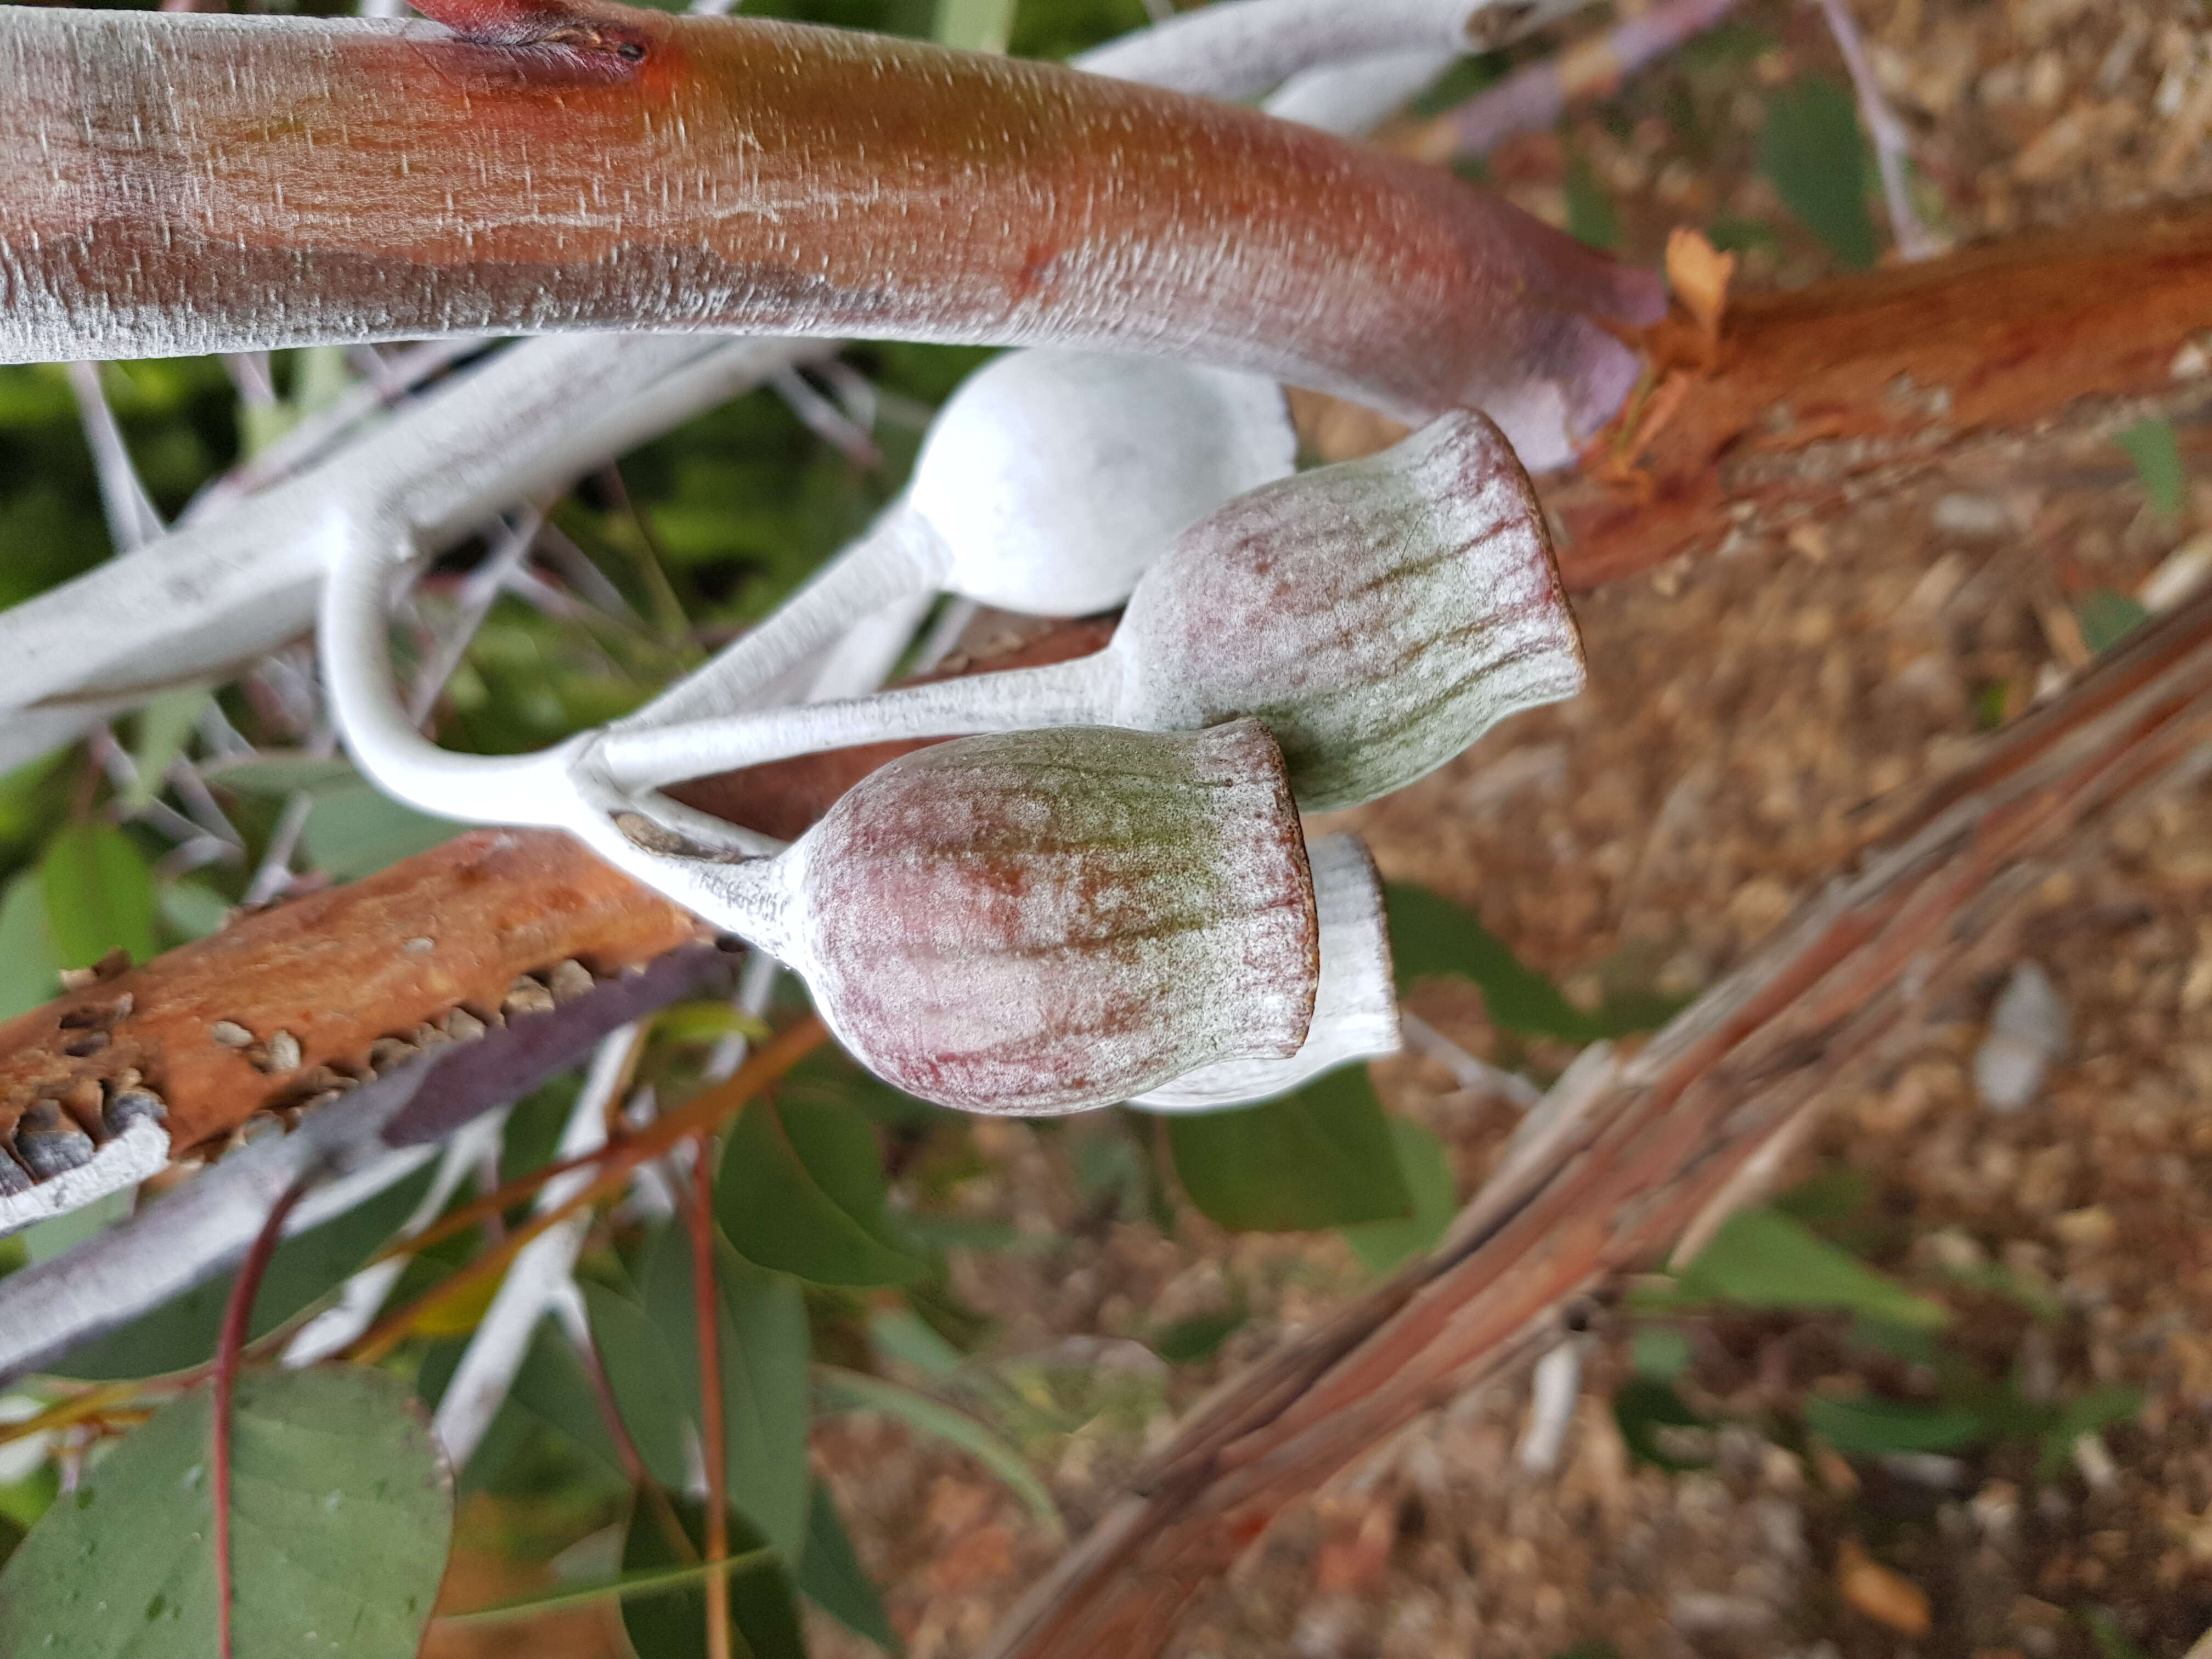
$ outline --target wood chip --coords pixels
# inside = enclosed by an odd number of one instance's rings
[[[1838,1590],[1844,1601],[1856,1611],[1905,1636],[1917,1638],[1927,1635],[1933,1621],[1926,1593],[1900,1574],[1871,1559],[1855,1540],[1846,1540],[1839,1547],[1837,1571]]]

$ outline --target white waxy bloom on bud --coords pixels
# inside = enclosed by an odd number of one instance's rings
[[[1313,1023],[1297,1053],[1289,1058],[1228,1060],[1203,1067],[1127,1102],[1149,1111],[1177,1113],[1227,1109],[1277,1098],[1343,1065],[1398,1052],[1401,1047],[1397,1001],[1381,884],[1366,848],[1354,835],[1334,834],[1308,843],[1319,929],[1319,979]]]
[[[1154,359],[1037,348],[1006,354],[971,375],[939,411],[918,457],[909,487],[862,539],[836,558],[774,617],[726,648],[714,662],[615,726],[628,730],[735,711],[783,671],[833,640],[859,618],[907,594],[943,589],[1000,609],[1039,615],[1079,616],[1117,606],[1178,532],[1230,499],[1293,470],[1297,440],[1279,386],[1264,377]]]
[[[617,793],[805,752],[879,740],[1060,724],[1110,724],[1146,730],[1191,730],[1243,715],[1262,720],[1281,744],[1301,807],[1317,811],[1358,805],[1402,787],[1456,756],[1504,716],[1576,694],[1584,678],[1578,634],[1560,586],[1540,503],[1502,433],[1471,410],[1447,415],[1379,455],[1279,480],[1247,493],[1188,528],[1137,585],[1121,626],[1105,649],[1074,662],[901,689],[873,696],[635,731],[611,727],[578,766],[597,770]]]
[[[1054,1115],[1119,1102],[1206,1066],[1296,1055],[1311,1024],[1319,975],[1316,899],[1304,841],[1274,742],[1256,721],[1239,720],[1188,735],[1074,727],[973,738],[908,755],[861,780],[800,840],[775,858],[732,862],[641,821],[629,825],[655,863],[687,864],[692,907],[784,961],[805,980],[831,1032],[865,1065],[908,1093],[970,1111]]]

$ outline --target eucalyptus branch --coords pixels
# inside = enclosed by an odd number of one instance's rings
[[[1608,330],[1657,316],[1662,290],[1501,201],[1430,169],[1239,109],[1046,65],[830,31],[582,4],[569,16],[453,1],[456,21],[488,30],[483,43],[373,22],[17,9],[0,18],[0,143],[58,168],[129,183],[88,201],[0,179],[0,241],[8,246],[14,300],[0,319],[0,359],[139,356],[521,329],[713,328],[992,343],[1060,343],[1196,358],[1364,398],[1408,419],[1473,403],[1504,423],[1533,465],[1559,465],[1615,408],[1634,379],[1633,356]],[[494,148],[532,155],[520,185],[481,161]],[[111,131],[84,122],[83,110],[137,110]],[[968,181],[952,208],[938,181]],[[646,100],[673,118],[638,119]]]

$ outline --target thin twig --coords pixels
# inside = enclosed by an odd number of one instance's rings
[[[1429,161],[1483,157],[1511,137],[1552,127],[1576,101],[1610,95],[1632,76],[1723,20],[1741,0],[1673,0],[1639,15],[1625,18],[1606,33],[1516,71],[1437,119],[1419,150]]]
[[[462,584],[454,618],[422,665],[407,712],[418,728],[427,720],[447,683],[458,666],[498,597],[524,565],[544,524],[543,510],[526,505],[506,527],[492,550]]]
[[[1493,1066],[1466,1050],[1417,1015],[1401,1006],[1399,1012],[1400,1026],[1408,1046],[1449,1069],[1461,1089],[1495,1096],[1525,1111],[1539,1103],[1544,1092],[1527,1079]]]
[[[104,510],[112,542],[118,553],[131,551],[164,534],[165,525],[143,486],[107,399],[98,364],[76,361],[67,365],[66,371],[94,465]]]
[[[1945,244],[1928,229],[1914,203],[1906,167],[1911,154],[1911,137],[1885,98],[1865,50],[1857,26],[1846,0],[1817,0],[1851,78],[1861,115],[1873,142],[1893,233],[1900,257],[1911,263],[1945,252]]]
[[[817,1017],[809,1015],[782,1033],[726,1083],[702,1091],[682,1107],[605,1153],[598,1176],[573,1197],[517,1228],[502,1243],[484,1253],[365,1334],[348,1350],[346,1357],[362,1364],[375,1364],[398,1346],[429,1311],[504,1269],[524,1246],[575,1213],[619,1192],[635,1170],[701,1131],[714,1128],[738,1111],[757,1091],[777,1079],[827,1040],[827,1031]]]
[[[256,1293],[282,1234],[286,1217],[319,1178],[319,1171],[309,1169],[295,1180],[272,1207],[240,1269],[225,1308],[213,1364],[210,1491],[219,1652],[222,1659],[233,1659],[233,1568],[230,1558],[233,1421],[233,1397]]]
[[[726,1440],[722,1388],[710,1142],[703,1133],[693,1143],[693,1187],[685,1217],[690,1235],[701,1399],[701,1436],[707,1483],[706,1561],[718,1563],[728,1557]],[[719,1575],[708,1579],[706,1588],[706,1634],[708,1659],[731,1659],[729,1594],[726,1579]]]

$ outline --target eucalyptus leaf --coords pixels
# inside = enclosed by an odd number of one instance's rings
[[[876,1411],[895,1418],[914,1430],[965,1451],[1010,1487],[1040,1518],[1057,1532],[1064,1524],[1052,1498],[1014,1449],[975,1419],[928,1396],[881,1378],[826,1364],[817,1368],[826,1395],[832,1407]]]
[[[1823,243],[1841,264],[1854,270],[1871,269],[1879,252],[1866,200],[1868,180],[1866,148],[1860,132],[1856,100],[1848,88],[1831,76],[1815,75],[1802,77],[1774,93],[1759,144],[1759,168],[1789,207]]]
[[[1344,1237],[1371,1272],[1389,1273],[1409,1257],[1430,1249],[1442,1238],[1457,1209],[1456,1187],[1448,1148],[1431,1131],[1403,1118],[1390,1118],[1388,1124],[1397,1167],[1413,1205],[1410,1217],[1375,1221],[1343,1228]]]
[[[135,811],[149,803],[161,791],[167,771],[183,755],[199,716],[211,695],[204,687],[188,687],[157,695],[139,713],[131,756],[137,775],[122,792],[123,800]]]
[[[250,1334],[257,1337],[276,1328],[340,1285],[395,1232],[422,1199],[435,1173],[428,1166],[351,1209],[283,1242],[273,1254],[257,1294]],[[235,1274],[225,1272],[45,1368],[59,1375],[91,1382],[160,1376],[201,1364],[210,1360]]]
[[[685,1426],[696,1398],[696,1365],[688,1391],[678,1370],[679,1363],[662,1333],[640,1304],[605,1285],[587,1282],[582,1285],[590,1328],[621,1419],[648,1471],[660,1484],[680,1491],[686,1483]]]
[[[1729,1218],[1679,1278],[1677,1289],[1685,1298],[1728,1301],[1750,1308],[1842,1310],[1909,1328],[1931,1329],[1948,1324],[1950,1315],[1941,1304],[1917,1296],[1775,1209],[1756,1208],[1740,1212]]]
[[[2149,416],[2113,434],[2114,441],[2129,454],[2153,508],[2169,519],[2179,519],[2188,505],[2187,479],[2173,426],[2167,421]]]
[[[937,0],[933,35],[939,44],[961,50],[1005,52],[1012,30],[1018,0]]]
[[[754,1564],[728,1577],[730,1620],[750,1659],[805,1659],[806,1653],[791,1574],[772,1554],[765,1565]],[[696,1565],[704,1559],[706,1507],[689,1498],[662,1499],[647,1492],[635,1504],[624,1540],[622,1564],[626,1576]],[[623,1625],[636,1653],[654,1659],[706,1659],[706,1599],[702,1587],[688,1583],[675,1589],[626,1595],[622,1603]],[[732,1509],[725,1519],[731,1556],[750,1555],[767,1548],[767,1540],[746,1516]],[[672,1520],[681,1528],[682,1542],[670,1534]]]
[[[1705,1468],[1711,1460],[1681,1455],[1669,1449],[1662,1431],[1711,1428],[1711,1422],[1690,1407],[1670,1382],[1646,1376],[1634,1376],[1624,1382],[1615,1394],[1613,1404],[1616,1424],[1632,1458],[1674,1473]]]
[[[810,1471],[807,1459],[809,1332],[803,1296],[796,1281],[747,1263],[718,1237],[715,1254],[728,1498],[791,1564],[801,1559],[806,1531]],[[690,1242],[678,1227],[669,1227],[653,1244],[640,1278],[645,1306],[672,1358],[685,1413],[697,1421],[699,1358]]]
[[[827,1486],[818,1480],[812,1488],[806,1547],[796,1577],[799,1591],[848,1627],[896,1656],[903,1650],[875,1586],[862,1566]]]
[[[386,795],[366,781],[319,793],[301,833],[301,844],[317,868],[338,879],[356,879],[440,844],[462,831],[465,826],[416,811]]]
[[[452,1492],[426,1423],[412,1411],[404,1380],[368,1368],[329,1367],[295,1371],[251,1370],[240,1378],[234,1395],[231,1472],[234,1659],[285,1659],[322,1652],[356,1659],[414,1659],[444,1571],[453,1516]],[[216,1651],[217,1619],[210,1463],[212,1396],[198,1389],[172,1402],[88,1470],[76,1491],[52,1506],[0,1572],[0,1659],[163,1659]]]
[[[1647,1028],[1650,1011],[1615,1009],[1590,1013],[1572,1005],[1550,980],[1528,966],[1470,910],[1412,883],[1389,883],[1384,888],[1393,957],[1401,991],[1441,975],[1470,979],[1482,993],[1486,1012],[1495,1025],[1531,1035],[1582,1043]]]
[[[1986,1426],[1979,1413],[1959,1406],[1898,1401],[1869,1397],[1842,1398],[1814,1395],[1807,1400],[1802,1411],[1806,1426],[1842,1454],[1861,1455],[1953,1451],[1983,1436]]]
[[[781,1103],[766,1097],[750,1103],[727,1135],[714,1190],[717,1217],[732,1244],[750,1261],[818,1283],[855,1286],[911,1283],[927,1269],[921,1260],[895,1247],[884,1237],[885,1188],[880,1152],[871,1121],[856,1109],[836,1100],[818,1097]]]
[[[1415,1217],[1413,1199],[1401,1174],[1389,1126],[1364,1065],[1329,1073],[1290,1097],[1244,1109],[1174,1117],[1166,1125],[1176,1174],[1194,1206],[1217,1224],[1232,1231],[1306,1231]]]
[[[144,963],[159,951],[155,895],[150,864],[126,833],[111,825],[82,820],[66,826],[49,842],[40,869],[48,936],[60,968],[88,967],[118,947],[128,952],[133,963]]]
[[[47,927],[43,884],[35,872],[27,871],[15,876],[0,896],[0,1019],[11,1018],[52,999],[59,991],[58,963]]]

